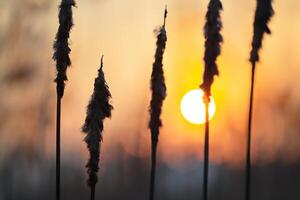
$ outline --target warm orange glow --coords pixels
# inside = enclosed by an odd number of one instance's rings
[[[62,137],[63,154],[67,155],[82,152],[85,162],[87,150],[80,129],[86,117],[86,107],[93,89],[94,80],[99,66],[101,53],[105,55],[104,69],[107,82],[112,94],[113,113],[111,119],[105,120],[104,139],[102,146],[103,156],[104,163],[113,159],[111,154],[118,153],[120,148],[130,155],[148,158],[149,154],[150,133],[148,128],[149,114],[148,110],[151,97],[149,85],[154,58],[156,37],[152,30],[161,24],[165,2],[156,0],[112,1],[96,1],[92,4],[88,1],[82,1],[79,9],[74,9],[74,28],[71,33],[71,52],[72,66],[68,71],[68,80],[63,100]],[[2,5],[2,0],[0,8],[0,37],[5,39],[5,55],[0,56],[0,72],[2,78],[9,77],[13,66],[39,66],[33,80],[25,84],[21,80],[20,85],[1,84],[1,91],[10,95],[1,99],[1,105],[5,111],[1,125],[0,151],[13,148],[17,141],[37,142],[35,133],[40,132],[40,109],[44,109],[43,102],[47,100],[49,104],[47,129],[45,138],[47,152],[53,154],[55,119],[55,87],[51,81],[55,73],[55,62],[51,61],[52,50],[51,46],[58,26],[56,1],[50,1],[49,8],[42,16],[30,15],[28,20],[15,20],[14,9],[25,9],[14,1],[7,1]],[[300,85],[300,58],[299,54],[300,14],[296,8],[299,0],[276,1],[274,7],[277,12],[270,24],[273,34],[265,38],[257,75],[257,86],[255,90],[255,115],[253,119],[253,163],[258,159],[264,164],[278,160],[291,161],[300,159],[300,153],[298,131],[298,105],[300,93],[295,86]],[[163,105],[161,118],[163,126],[160,130],[159,143],[159,156],[162,161],[172,165],[186,165],[185,160],[193,156],[203,160],[201,150],[204,143],[204,127],[200,127],[184,119],[180,108],[182,97],[200,83],[205,68],[203,58],[205,49],[203,31],[207,1],[185,1],[176,0],[167,2],[170,12],[166,26],[168,40],[163,60],[167,94]],[[220,73],[214,80],[212,91],[218,109],[210,126],[211,133],[210,162],[244,166],[245,130],[247,126],[251,66],[248,61],[253,31],[253,14],[256,4],[253,0],[239,1],[227,0],[227,12],[221,12],[224,25],[222,32],[225,41],[222,45],[222,54],[217,61]],[[290,92],[291,102],[285,103],[288,107],[283,107],[280,103],[287,101],[285,92]],[[30,12],[20,12],[19,19]],[[43,1],[26,1],[25,5]],[[288,125],[296,130],[287,130]],[[264,152],[264,156],[261,160],[260,152]],[[31,38],[35,39],[36,43],[32,43]],[[283,95],[285,101],[279,100]],[[195,104],[202,100],[198,98]],[[41,39],[36,40],[35,35]]]

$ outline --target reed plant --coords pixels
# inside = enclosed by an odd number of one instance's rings
[[[203,76],[203,83],[199,86],[204,92],[203,100],[205,104],[205,127],[204,150],[204,162],[203,185],[203,200],[207,200],[208,196],[207,192],[208,186],[209,161],[209,106],[211,94],[211,87],[214,80],[214,76],[219,75],[218,67],[216,61],[221,52],[221,43],[223,42],[223,38],[221,34],[222,24],[220,13],[223,8],[220,0],[210,0],[207,11],[206,16],[206,22],[204,27],[205,47],[205,52],[204,56],[205,68]]]
[[[84,139],[87,145],[89,152],[89,159],[86,165],[88,177],[87,183],[91,190],[90,197],[91,200],[95,200],[95,186],[98,180],[97,173],[99,170],[100,148],[101,143],[103,138],[102,134],[104,127],[103,123],[105,118],[110,118],[113,107],[110,103],[111,95],[109,88],[106,82],[103,70],[103,57],[102,55],[100,68],[98,71],[98,75],[95,80],[93,93],[89,102],[87,109],[85,121],[83,127],[82,125],[82,130],[86,135]]]
[[[53,58],[56,63],[56,76],[55,80],[56,84],[57,102],[56,121],[56,200],[60,200],[60,150],[60,140],[61,108],[61,101],[64,94],[65,82],[68,80],[67,75],[67,69],[71,64],[71,60],[69,55],[71,51],[69,44],[70,31],[73,26],[72,7],[76,5],[74,0],[62,0],[59,9],[59,25],[55,40],[53,47],[54,51]]]
[[[162,110],[163,101],[166,97],[166,88],[163,67],[163,58],[164,52],[166,47],[167,37],[165,26],[167,14],[167,7],[164,13],[164,21],[162,26],[157,30],[157,38],[156,47],[155,60],[152,67],[151,81],[151,85],[152,97],[150,104],[150,117],[149,126],[151,133],[151,166],[150,181],[149,200],[154,200],[155,183],[157,148],[159,133],[159,129],[162,125],[160,117]]]
[[[257,0],[257,5],[255,13],[255,17],[253,27],[254,28],[252,42],[252,48],[250,54],[250,61],[252,66],[251,73],[251,84],[250,93],[248,123],[247,141],[246,158],[246,167],[245,200],[251,200],[251,136],[252,124],[253,102],[254,91],[255,75],[256,63],[259,62],[259,51],[262,47],[263,38],[265,33],[271,34],[271,30],[268,26],[268,24],[274,14],[274,11],[272,7],[272,0]]]

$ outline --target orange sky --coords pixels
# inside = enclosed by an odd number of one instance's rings
[[[79,3],[75,13],[75,26],[72,33],[73,67],[69,72],[70,80],[67,87],[66,98],[69,102],[65,109],[65,118],[70,117],[70,126],[65,125],[65,138],[69,133],[84,148],[81,142],[81,135],[77,133],[80,127],[73,124],[81,124],[84,118],[85,107],[92,89],[92,83],[99,63],[100,53],[105,53],[105,68],[107,79],[113,95],[113,103],[115,108],[112,119],[106,123],[104,146],[103,152],[113,151],[114,143],[121,142],[129,153],[136,154],[136,138],[140,137],[141,146],[138,155],[148,155],[149,149],[149,133],[146,128],[148,118],[147,109],[149,102],[149,80],[155,47],[155,38],[152,30],[162,23],[164,3],[168,4],[169,12],[167,23],[167,29],[168,39],[164,62],[164,66],[168,91],[168,95],[164,105],[162,118],[164,126],[161,132],[159,147],[160,157],[165,161],[178,163],[187,156],[192,154],[202,158],[203,140],[203,126],[192,125],[185,121],[180,113],[180,100],[187,91],[198,87],[201,81],[203,66],[203,33],[204,17],[208,1],[171,1],[167,2],[150,0],[144,1],[128,1],[124,2],[115,0],[96,3]],[[222,32],[224,36],[224,44],[222,48],[222,54],[218,60],[221,76],[217,78],[213,88],[213,93],[217,106],[217,112],[211,124],[211,157],[213,161],[234,164],[243,162],[245,145],[246,123],[250,69],[248,58],[252,33],[252,24],[255,5],[255,1],[235,2],[237,1],[223,1],[224,9],[222,15],[224,28]],[[300,40],[296,38],[300,33],[299,15],[294,7],[300,5],[294,1],[288,1],[284,2],[276,1],[274,7],[276,14],[270,25],[274,35],[266,37],[257,72],[257,78],[256,97],[267,98],[275,98],[287,87],[298,82],[299,66],[300,61],[297,55],[297,49],[300,45]],[[282,150],[282,144],[278,141],[284,132],[277,129],[278,133],[268,134],[259,130],[259,121],[254,119],[254,156],[258,150],[255,145],[258,139],[267,140],[266,145],[259,146],[266,155],[265,162],[275,159],[277,152]],[[265,125],[273,126],[275,117],[266,115],[267,121]],[[269,133],[273,129],[265,127]],[[300,155],[299,149],[295,154]],[[79,116],[75,120],[73,116]]]
[[[180,113],[180,100],[185,93],[200,86],[202,76],[204,45],[203,34],[204,18],[208,1],[192,0],[187,1],[177,0],[162,1],[158,0],[97,0],[90,1],[78,1],[74,14],[75,26],[71,33],[72,65],[68,72],[69,77],[63,102],[62,144],[65,155],[75,152],[81,152],[86,157],[86,149],[80,129],[85,117],[85,109],[90,96],[100,60],[100,55],[104,53],[105,72],[113,97],[114,108],[112,119],[106,121],[105,128],[103,150],[106,155],[114,151],[115,146],[121,142],[128,153],[141,156],[149,156],[150,133],[147,129],[148,116],[147,111],[150,99],[149,83],[155,47],[155,37],[153,30],[162,23],[164,5],[168,5],[169,13],[167,21],[167,31],[168,39],[164,61],[164,65],[168,95],[164,104],[162,117],[164,126],[161,131],[159,146],[159,158],[165,161],[178,165],[190,154],[202,158],[203,151],[204,127],[190,124],[184,120]],[[300,58],[298,49],[300,45],[300,12],[300,3],[296,0],[277,1],[274,4],[275,15],[270,25],[273,34],[265,38],[261,55],[261,61],[257,68],[257,77],[254,108],[253,155],[256,160],[264,163],[285,157],[277,152],[289,155],[283,160],[290,161],[300,158],[299,138],[296,133],[285,134],[286,116],[274,114],[270,106],[287,89],[292,89],[292,99],[300,100],[300,95],[296,88],[300,83]],[[217,111],[211,123],[211,159],[215,162],[222,162],[232,165],[241,164],[244,159],[250,68],[248,60],[252,35],[252,27],[255,5],[255,0],[238,1],[234,0],[223,0],[224,10],[222,14],[224,43],[222,47],[222,54],[218,60],[220,74],[213,86],[213,95],[216,101]],[[57,29],[57,8],[53,5],[49,14],[45,16],[48,22],[47,43],[50,48],[44,50],[49,62],[52,52],[51,45]],[[54,62],[47,63],[52,69],[54,75]],[[51,92],[54,96],[54,84]]]

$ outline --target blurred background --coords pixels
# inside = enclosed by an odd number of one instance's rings
[[[164,104],[162,117],[164,126],[161,130],[158,151],[158,164],[156,188],[156,200],[192,200],[201,198],[202,181],[204,125],[191,125],[180,114],[180,101],[184,94],[198,87],[202,79],[204,45],[203,32],[204,18],[208,1],[192,0],[187,1],[179,0],[87,0],[78,2],[74,11],[74,27],[71,34],[72,66],[68,71],[68,78],[62,108],[62,199],[80,200],[89,198],[89,190],[85,183],[86,177],[85,166],[88,156],[83,134],[80,129],[84,121],[86,109],[102,54],[106,55],[104,60],[106,77],[112,93],[114,109],[112,118],[105,122],[104,140],[101,151],[100,171],[96,197],[100,199],[147,199],[150,165],[150,133],[147,128],[150,93],[149,85],[156,40],[153,30],[162,23],[165,4],[168,4],[169,13],[167,21],[168,42],[164,59],[164,65],[168,95]],[[58,26],[58,1],[44,0],[0,0],[0,191],[0,200],[15,200],[55,199],[55,107],[56,99],[54,79],[55,65],[52,59],[52,45]],[[300,196],[300,78],[299,54],[300,40],[300,4],[298,0],[274,1],[275,15],[270,25],[273,35],[265,37],[260,63],[257,68],[254,109],[252,160],[254,164],[252,191],[254,200],[298,200]],[[224,0],[223,25],[224,43],[222,47],[222,54],[218,60],[220,74],[213,87],[213,95],[216,101],[217,111],[211,123],[209,187],[210,200],[241,200],[244,194],[244,168],[248,103],[251,67],[248,61],[252,34],[252,25],[256,2],[252,0],[237,1],[233,0]]]

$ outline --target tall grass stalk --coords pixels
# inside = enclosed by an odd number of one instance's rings
[[[102,55],[100,68],[98,71],[98,75],[94,83],[94,90],[88,105],[87,110],[85,122],[82,127],[82,131],[87,134],[84,139],[87,145],[89,152],[90,157],[86,165],[88,177],[87,184],[91,188],[90,199],[93,200],[95,199],[95,186],[98,180],[97,173],[99,170],[100,145],[102,141],[103,123],[105,118],[111,117],[111,112],[113,108],[111,104],[110,105],[111,94],[109,90],[108,86],[105,80],[103,69],[103,57]]]
[[[167,38],[165,27],[165,25],[167,14],[167,7],[164,14],[164,21],[163,25],[157,31],[157,38],[156,47],[155,60],[153,64],[153,68],[151,78],[151,82],[152,98],[150,104],[150,118],[149,127],[151,131],[151,166],[150,181],[149,200],[154,200],[155,184],[156,162],[157,147],[159,134],[159,129],[162,125],[160,117],[161,114],[163,101],[166,97],[166,88],[164,75],[163,68],[163,55],[165,50]]]
[[[257,0],[257,5],[255,13],[253,38],[252,41],[252,47],[250,55],[250,61],[252,66],[251,77],[250,101],[249,104],[248,128],[247,138],[246,161],[246,167],[245,200],[251,200],[251,137],[252,123],[253,103],[254,89],[255,75],[256,63],[259,62],[259,51],[262,47],[262,43],[264,35],[264,33],[271,34],[271,32],[268,26],[268,22],[269,22],[274,13],[272,6],[272,0]]]
[[[204,92],[203,100],[205,104],[205,128],[204,151],[204,163],[203,186],[203,200],[207,200],[208,196],[208,185],[209,163],[209,106],[211,94],[211,87],[214,80],[214,76],[219,75],[218,67],[216,61],[217,57],[221,54],[221,43],[224,41],[220,32],[222,28],[222,24],[221,19],[220,12],[223,8],[220,0],[210,0],[208,7],[208,10],[206,14],[206,22],[204,27],[205,45],[205,56],[204,54],[205,68],[203,78],[203,83],[199,86]]]
[[[74,0],[62,0],[59,9],[59,26],[58,30],[53,47],[54,51],[53,58],[56,62],[56,76],[55,80],[56,84],[57,102],[56,121],[56,200],[60,200],[60,141],[61,107],[61,102],[64,92],[65,85],[65,81],[67,81],[67,73],[66,75],[67,67],[71,66],[71,61],[69,55],[71,51],[68,41],[69,41],[70,31],[73,25],[72,10],[72,6],[76,6]]]

